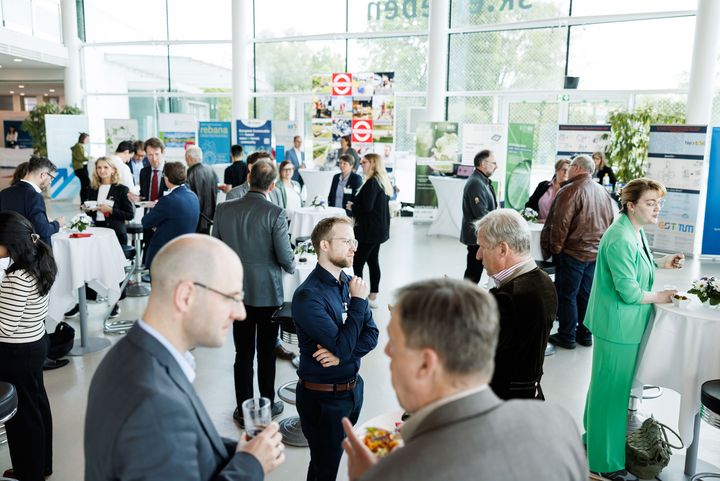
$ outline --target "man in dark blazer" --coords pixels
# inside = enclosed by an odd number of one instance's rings
[[[253,382],[254,375],[253,368],[255,353],[257,347],[258,382],[260,395],[271,399],[273,416],[279,415],[284,407],[282,401],[275,402],[275,343],[279,325],[271,322],[271,316],[284,301],[282,272],[294,273],[294,254],[289,242],[287,217],[284,209],[268,200],[278,173],[275,161],[262,159],[254,163],[249,178],[250,191],[241,198],[219,204],[216,211],[212,234],[230,246],[240,257],[245,268],[246,277],[244,290],[247,313],[247,321],[233,323],[233,335],[236,353],[234,367],[235,387],[237,406],[233,416],[242,426],[244,422],[239,408],[243,401],[254,397]]]
[[[246,437],[240,442],[220,437],[192,384],[195,376],[194,360],[190,351],[196,347],[222,347],[230,324],[246,317],[242,300],[243,278],[242,266],[236,255],[226,246],[212,238],[193,234],[174,240],[158,253],[154,264],[152,289],[145,312],[125,337],[108,352],[96,371],[89,390],[84,434],[85,479],[94,481],[137,480],[259,481],[284,461],[283,446],[277,423],[272,423],[251,441]],[[203,262],[187,262],[199,252],[203,252]]]
[[[514,209],[499,209],[489,213],[477,223],[478,258],[495,284],[490,291],[497,302],[500,314],[500,330],[498,346],[495,356],[495,369],[490,386],[497,396],[503,399],[518,398],[545,399],[540,383],[543,372],[544,354],[551,328],[557,313],[558,301],[553,282],[545,272],[539,269],[530,255],[531,235],[526,221]]]
[[[148,247],[145,265],[151,269],[154,256],[161,248],[171,240],[182,235],[195,232],[200,214],[200,207],[198,197],[185,185],[186,179],[186,169],[184,165],[178,162],[166,163],[164,177],[166,186],[169,190],[168,194],[159,199],[157,203],[142,219],[142,224],[145,229],[155,229],[152,239]]]
[[[187,185],[198,197],[200,204],[200,219],[197,227],[196,232],[205,234],[209,234],[217,203],[217,191],[218,179],[212,167],[203,163],[203,154],[201,149],[196,146],[191,146],[186,149],[185,155],[185,159],[188,166],[187,175]]]
[[[245,161],[242,160],[243,152],[242,146],[236,144],[231,147],[231,165],[226,168],[224,172],[224,176],[225,192],[229,191],[231,188],[239,186],[245,183],[247,179],[248,170],[248,166]]]
[[[285,160],[289,160],[293,164],[294,168],[292,179],[300,183],[301,187],[304,183],[299,171],[299,170],[305,166],[305,153],[301,150],[302,142],[302,137],[296,134],[293,139],[293,148],[288,150],[285,155]]]
[[[56,167],[50,160],[40,157],[32,156],[28,163],[28,172],[20,182],[0,192],[0,211],[15,211],[22,215],[32,223],[36,233],[40,236],[41,240],[51,247],[51,236],[59,231],[60,226],[65,222],[63,216],[51,221],[47,216],[44,198],[41,192],[43,188],[49,187],[55,176]]]
[[[475,169],[466,182],[463,193],[462,206],[463,215],[461,228],[460,241],[467,246],[466,268],[464,278],[477,284],[482,276],[483,266],[476,258],[478,247],[476,239],[474,223],[497,207],[497,199],[490,178],[498,166],[493,153],[485,149],[476,155],[474,159]]]
[[[401,288],[396,297],[388,327],[388,344],[384,350],[390,358],[391,381],[400,405],[412,415],[401,428],[404,444],[382,459],[377,458],[355,434],[349,420],[342,420],[348,438],[342,443],[348,458],[349,479],[367,481],[392,480],[396,481],[535,480],[576,481],[588,478],[587,460],[576,423],[564,409],[556,405],[529,400],[501,401],[488,386],[493,372],[493,362],[498,336],[498,311],[493,297],[468,281],[445,278],[418,282]]]
[[[354,158],[348,154],[344,154],[340,156],[339,162],[340,172],[333,177],[328,197],[328,206],[344,208],[348,216],[352,218],[352,211],[345,208],[348,202],[354,202],[356,193],[360,188],[362,184],[362,177],[354,172]]]

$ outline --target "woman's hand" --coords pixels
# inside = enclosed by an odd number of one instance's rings
[[[678,253],[674,254],[668,255],[661,258],[660,267],[667,269],[679,269],[683,267],[684,262],[685,258],[683,253]]]
[[[112,212],[112,207],[106,204],[99,204],[98,206],[98,210],[104,214],[111,214]]]
[[[674,289],[668,289],[670,290],[665,290],[654,293],[656,298],[654,303],[659,304],[666,304],[671,302],[672,298],[678,291]]]

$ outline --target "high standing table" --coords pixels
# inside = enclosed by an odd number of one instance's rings
[[[306,198],[308,203],[311,203],[316,196],[320,200],[327,201],[332,181],[334,175],[340,172],[339,169],[329,170],[301,169],[300,168],[299,173],[303,180],[306,193]]]
[[[87,331],[87,308],[85,287],[86,283],[100,294],[107,298],[112,307],[120,298],[120,285],[124,279],[126,259],[113,229],[93,227],[84,231],[94,235],[84,238],[70,238],[70,232],[59,232],[51,237],[54,256],[58,270],[56,278],[50,293],[50,297],[48,317],[58,322],[62,321],[64,313],[75,304],[77,294],[80,322],[80,346],[74,347],[70,354],[76,356],[98,351],[110,345],[110,340],[103,338],[89,338]]]
[[[311,206],[287,211],[287,215],[290,222],[289,230],[291,241],[294,242],[297,237],[309,237],[312,231],[319,221],[325,218],[338,216],[342,217],[346,217],[346,212],[343,208],[329,207],[313,207]]]
[[[696,468],[700,419],[699,415],[701,386],[705,381],[720,378],[720,351],[717,346],[720,335],[720,310],[710,309],[701,305],[698,299],[692,296],[690,304],[682,309],[669,304],[656,305],[655,315],[648,326],[642,344],[635,378],[636,384],[654,385],[666,387],[680,393],[681,399],[678,420],[679,433],[687,447],[684,473],[689,476],[694,475]],[[669,479],[662,474],[663,479]]]
[[[429,228],[427,235],[443,235],[453,237],[459,240],[462,223],[462,201],[464,186],[468,179],[461,178],[446,177],[433,175],[428,177],[436,192],[438,203],[438,209],[435,218]]]

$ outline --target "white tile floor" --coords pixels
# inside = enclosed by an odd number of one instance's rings
[[[460,278],[464,269],[465,249],[457,240],[445,237],[427,237],[427,226],[414,225],[411,218],[393,219],[390,241],[383,245],[380,252],[382,271],[380,300],[382,306],[392,300],[392,290],[412,281],[445,275]],[[83,431],[87,392],[91,378],[98,364],[107,350],[71,360],[67,367],[45,373],[45,382],[53,409],[54,425],[55,474],[51,479],[58,481],[80,481],[83,477]],[[229,335],[224,347],[219,349],[197,349],[195,353],[198,371],[195,387],[222,435],[238,437],[239,431],[231,417],[234,406],[234,397],[232,367],[234,354],[232,339]],[[562,350],[546,359],[543,386],[547,399],[566,407],[580,427],[591,362],[591,348],[579,347],[572,351]],[[366,380],[365,401],[360,422],[399,407],[391,386],[387,359],[382,350],[387,338],[385,331],[389,317],[388,311],[382,308],[374,311],[381,334],[378,348],[364,359],[361,373]],[[720,275],[720,264],[705,263],[689,260],[683,270],[678,272],[658,271],[656,285],[672,284],[684,287],[701,272]],[[289,447],[285,464],[268,476],[269,480],[304,480],[309,457],[307,449]],[[642,404],[641,412],[651,414],[672,427],[676,426],[679,395],[666,389],[663,397]],[[701,430],[700,458],[720,466],[720,432],[703,423]],[[144,308],[145,298],[123,300],[121,320],[137,318]],[[296,377],[290,362],[279,361],[276,382],[277,386]],[[90,304],[90,328],[92,336],[102,336],[99,314],[103,306]],[[73,214],[73,207],[63,203],[53,203],[49,208],[51,216],[63,214],[68,217]],[[10,467],[7,446],[0,448],[0,470]],[[293,406],[286,406],[285,417],[296,413]],[[115,343],[120,336],[115,335],[107,337]]]

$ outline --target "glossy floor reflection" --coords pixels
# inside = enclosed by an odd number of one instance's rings
[[[399,407],[390,382],[388,359],[382,351],[387,339],[386,329],[390,314],[384,306],[392,302],[392,290],[407,283],[421,279],[441,276],[462,277],[466,250],[457,240],[445,237],[427,237],[427,226],[413,224],[410,218],[393,219],[390,241],[383,245],[380,252],[382,275],[380,294],[381,308],[373,312],[381,332],[378,348],[364,359],[361,374],[365,380],[365,402],[359,422]],[[54,481],[78,481],[83,479],[83,433],[87,391],[94,371],[105,354],[107,350],[71,359],[69,366],[46,373],[45,382],[50,398],[54,420]],[[222,349],[196,349],[197,377],[194,384],[221,434],[237,438],[239,431],[233,421],[234,397],[232,368],[234,353],[232,338],[230,334]],[[559,349],[557,354],[546,359],[543,389],[548,400],[562,405],[571,413],[577,424],[581,427],[585,395],[589,379],[592,348],[577,347],[574,351]],[[673,272],[657,271],[656,286],[671,284],[685,290],[699,273],[720,275],[720,264],[688,260],[685,269]],[[654,416],[671,427],[676,428],[679,395],[666,389],[660,398],[644,402],[640,409],[641,413]],[[268,476],[269,480],[304,480],[309,456],[308,449],[287,447],[287,461],[277,470]],[[720,466],[720,432],[704,423],[701,429],[700,458]],[[142,314],[146,298],[129,298],[121,302],[121,319],[134,319]],[[90,336],[103,336],[99,316],[105,305],[90,304]],[[296,376],[290,362],[279,360],[276,381],[277,387]],[[50,207],[50,216],[64,214],[68,219],[75,213],[69,204],[53,203]],[[10,468],[7,446],[0,446],[0,470]],[[294,407],[287,405],[283,417],[297,414]],[[107,336],[114,344],[120,335]],[[78,331],[77,318],[70,322]]]

